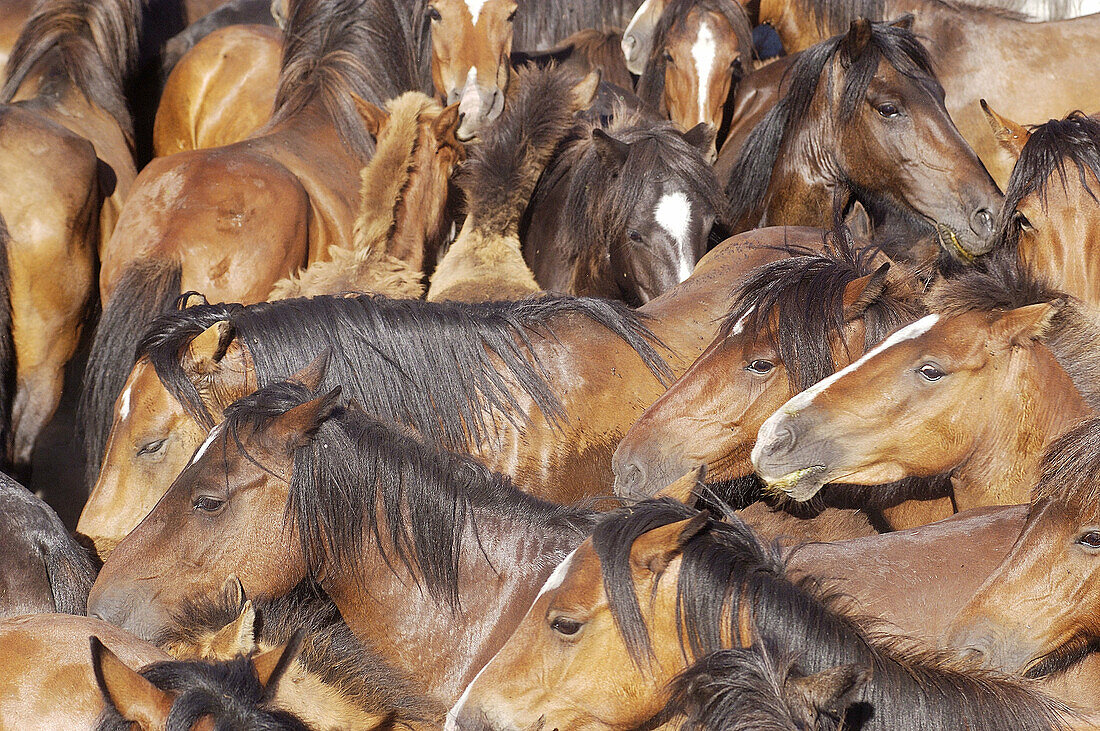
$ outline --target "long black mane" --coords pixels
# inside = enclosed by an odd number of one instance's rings
[[[552,531],[582,539],[596,518],[592,511],[558,505],[529,496],[472,458],[423,443],[408,432],[368,416],[353,407],[335,410],[315,426],[309,443],[296,450],[286,513],[296,524],[309,572],[355,573],[363,560],[363,549],[374,542],[386,561],[398,560],[430,596],[456,609],[459,604],[459,565],[469,526],[476,546],[483,545],[477,522],[495,515],[515,531]],[[222,439],[234,438],[242,447],[248,436],[261,433],[280,415],[313,397],[307,388],[291,381],[271,385],[235,403],[227,410]],[[388,542],[392,552],[385,551],[383,540]]]
[[[38,93],[62,95],[69,84],[73,85],[90,101],[100,106],[113,116],[124,132],[132,138],[133,124],[125,96],[125,85],[137,63],[142,14],[142,0],[43,0],[26,23],[9,57],[5,81],[0,91],[0,102],[9,103],[32,71],[39,69],[45,72]]]
[[[373,151],[373,143],[353,103],[352,93],[379,106],[406,91],[421,88],[417,70],[416,39],[402,21],[407,10],[395,0],[292,0],[285,35],[283,59],[271,120],[264,129],[269,129],[302,111],[308,104],[319,101],[335,124],[342,139],[349,149],[363,153]]]
[[[882,23],[872,23],[870,40],[856,58],[850,58],[844,43],[846,34],[837,35],[804,51],[787,72],[784,81],[788,90],[751,132],[734,164],[726,191],[730,207],[730,220],[736,222],[762,206],[784,140],[811,117],[808,113],[817,89],[832,60],[839,56],[844,73],[840,85],[838,120],[842,124],[851,119],[863,101],[870,81],[882,61],[887,62],[901,74],[928,88],[934,96],[942,97],[943,92],[935,76],[928,52],[912,32],[907,29]]]
[[[1075,167],[1081,185],[1100,206],[1097,194],[1089,180],[1089,173],[1100,181],[1100,121],[1076,110],[1060,120],[1051,120],[1034,128],[1017,161],[1010,176],[1001,212],[999,244],[1015,251],[1018,245],[1021,223],[1015,214],[1021,202],[1030,195],[1038,195],[1044,208],[1047,201],[1047,192],[1056,176],[1064,192],[1069,184],[1070,164]]]
[[[874,637],[863,623],[835,609],[839,598],[827,596],[811,579],[796,583],[786,577],[786,567],[778,547],[763,544],[748,526],[731,513],[722,521],[712,519],[683,546],[677,586],[677,618],[682,627],[681,643],[690,657],[698,658],[729,645],[743,646],[755,641],[801,653],[801,670],[811,674],[849,663],[873,667],[873,677],[859,693],[848,718],[853,728],[872,729],[1050,729],[1059,728],[1058,714],[1065,707],[1030,688],[1025,681],[973,668],[929,652],[903,646],[898,641]],[[644,668],[652,652],[649,634],[640,607],[631,567],[630,552],[635,540],[650,530],[699,515],[692,509],[671,499],[660,499],[617,510],[598,524],[591,539],[602,566],[604,586],[614,621],[636,663]],[[741,635],[745,616],[751,627],[752,638]]]
[[[660,379],[670,379],[670,372],[654,345],[658,342],[646,326],[644,318],[621,304],[589,298],[547,297],[508,303],[461,304],[395,300],[369,294],[350,297],[315,297],[244,306],[236,304],[198,305],[168,314],[154,322],[138,345],[137,358],[147,355],[165,387],[201,425],[211,428],[215,420],[203,405],[195,385],[186,377],[180,362],[182,349],[197,335],[218,321],[229,320],[239,342],[248,348],[260,387],[282,380],[303,367],[317,354],[328,347],[334,352],[326,374],[325,388],[341,385],[348,399],[358,402],[368,412],[415,429],[426,438],[456,449],[467,449],[492,435],[495,426],[485,412],[492,409],[514,423],[533,417],[522,410],[511,388],[518,386],[552,426],[567,418],[534,350],[536,341],[554,338],[555,328],[571,317],[582,317],[622,338]]]
[[[666,70],[665,44],[671,30],[686,20],[693,11],[712,12],[725,18],[732,28],[741,53],[742,73],[749,73],[752,69],[753,52],[752,27],[744,8],[741,4],[732,0],[672,0],[666,6],[654,30],[652,50],[638,83],[637,93],[640,98],[654,110],[659,109],[664,95]]]

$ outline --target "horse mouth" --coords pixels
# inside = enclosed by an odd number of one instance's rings
[[[828,470],[824,465],[814,465],[792,471],[778,478],[764,478],[765,490],[774,495],[780,495],[788,497],[798,502],[805,502],[814,497],[824,484],[824,480],[818,479]]]
[[[967,263],[972,263],[976,260],[976,256],[967,250],[961,243],[957,234],[954,229],[945,224],[936,222],[935,226],[936,234],[941,247],[956,254],[961,260]]]

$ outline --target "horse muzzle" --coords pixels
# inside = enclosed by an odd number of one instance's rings
[[[767,491],[786,496],[798,502],[804,502],[813,498],[828,481],[828,462],[823,453],[824,443],[817,440],[810,442],[799,437],[798,423],[779,411],[763,423],[760,429],[751,455],[752,463],[757,474],[764,482]]]
[[[475,77],[467,80],[466,85],[461,90],[457,89],[448,94],[448,104],[459,101],[459,126],[456,132],[458,139],[464,142],[474,138],[485,124],[494,120],[501,114],[504,104],[504,92],[496,86],[487,87],[477,84]]]

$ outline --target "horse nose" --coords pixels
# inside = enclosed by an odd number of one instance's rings
[[[761,444],[760,452],[765,456],[774,456],[790,451],[793,447],[795,443],[795,436],[794,432],[788,424],[781,424],[776,426],[767,434],[760,434],[758,440]]]
[[[975,234],[985,240],[994,234],[994,217],[990,209],[984,207],[976,210],[970,215],[970,225],[971,229]]]
[[[629,55],[633,50],[637,44],[637,40],[633,34],[625,34],[622,39],[621,44],[624,54]]]
[[[645,471],[639,463],[631,461],[615,469],[614,492],[617,497],[640,497],[640,487],[645,483],[646,477]]]

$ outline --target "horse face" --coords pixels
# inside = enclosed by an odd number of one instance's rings
[[[1000,207],[1002,196],[987,171],[956,128],[944,106],[942,91],[934,91],[899,72],[882,60],[850,122],[835,124],[840,139],[838,163],[848,181],[868,198],[862,201],[874,218],[881,210],[880,202],[890,201],[921,227],[934,230],[941,247],[951,256],[966,261],[990,251],[995,239],[995,213]],[[834,84],[833,108],[838,108],[841,84]],[[833,72],[842,63],[836,59]]]
[[[458,139],[465,141],[473,138],[484,124],[495,119],[502,111],[510,73],[509,58],[512,50],[513,30],[512,24],[518,6],[515,0],[432,0],[427,11],[431,26],[432,50],[432,77],[437,92],[448,104],[459,103]]]
[[[644,71],[646,63],[652,53],[653,37],[656,26],[667,4],[667,0],[645,0],[638,8],[625,30],[621,41],[621,45],[627,68],[632,74],[640,76]]]
[[[1028,521],[1008,556],[957,616],[947,634],[951,646],[968,651],[987,664],[1005,671],[1041,677],[1059,670],[1081,658],[1100,637],[1091,609],[1100,604],[1100,518],[1094,504],[1047,499],[1033,505]]]
[[[218,597],[229,573],[238,576],[248,595],[279,595],[290,591],[306,574],[296,528],[284,522],[287,490],[293,466],[293,453],[286,445],[263,434],[231,433],[224,424],[215,427],[149,515],[110,553],[89,596],[88,612],[149,640],[168,626],[171,617],[189,597]]]

